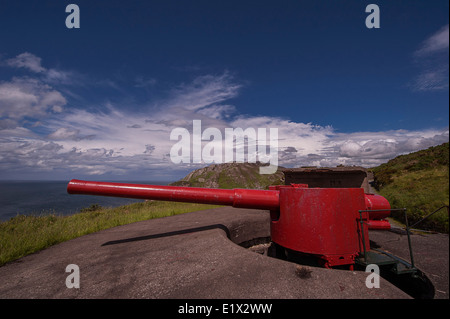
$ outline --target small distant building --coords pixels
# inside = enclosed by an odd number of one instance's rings
[[[355,166],[347,167],[335,167],[331,168],[327,167],[309,167],[286,169],[282,169],[285,176],[285,185],[289,185],[293,183],[298,184],[307,184],[311,188],[363,188],[366,193],[370,193],[369,180],[371,177],[371,173],[368,173],[366,168]]]

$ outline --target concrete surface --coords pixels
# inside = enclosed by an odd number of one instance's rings
[[[411,238],[411,244],[415,266],[422,271],[433,284],[435,294],[433,299],[449,299],[449,239],[448,234],[430,233],[412,231]],[[394,228],[390,231],[370,231],[369,235],[371,240],[383,250],[410,262],[410,254],[406,232],[399,228]]]
[[[0,267],[0,298],[38,298],[42,299],[61,298],[128,298],[200,299],[254,299],[291,299],[365,299],[379,298],[396,299],[411,298],[406,294],[382,278],[379,289],[368,289],[365,284],[367,273],[360,271],[334,270],[311,267],[306,268],[308,276],[299,276],[299,266],[293,263],[261,255],[236,245],[257,238],[270,236],[269,212],[263,211],[225,207],[220,208],[139,222],[102,231],[65,242]],[[65,270],[68,264],[77,264],[80,271],[80,288],[66,288],[66,278],[71,274]],[[398,239],[381,235],[373,240],[382,245]],[[417,262],[423,264],[433,263],[435,258],[420,260],[418,252]],[[447,276],[448,280],[448,240],[447,236]],[[445,290],[448,298],[448,286],[439,288]],[[436,244],[440,246],[440,238]]]

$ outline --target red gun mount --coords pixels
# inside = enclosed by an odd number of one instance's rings
[[[233,206],[232,207],[270,210],[271,222],[271,241],[280,246],[301,253],[316,256],[323,266],[330,268],[336,266],[349,265],[352,270],[356,256],[363,254],[370,248],[368,229],[390,229],[390,223],[384,219],[389,215],[390,206],[387,200],[382,196],[364,193],[364,188],[309,188],[304,184],[295,184],[283,186],[272,186],[267,190],[237,189],[217,189],[185,187],[133,184],[71,180],[68,185],[67,190],[69,194],[82,194],[157,200],[200,203]]]

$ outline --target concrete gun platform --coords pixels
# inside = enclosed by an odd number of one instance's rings
[[[306,276],[300,275],[304,266],[258,254],[240,246],[239,244],[270,236],[270,217],[268,211],[224,207],[214,209],[149,220],[113,228],[77,238],[54,246],[0,267],[0,298],[31,298],[50,299],[68,298],[109,299],[113,298],[198,299],[369,299],[377,298],[406,299],[411,297],[381,277],[380,289],[366,287],[365,283],[368,273],[361,271],[332,270],[307,266]],[[66,288],[66,278],[71,274],[65,271],[69,264],[78,265],[80,273],[80,288]],[[448,240],[447,236],[447,277],[448,281]]]

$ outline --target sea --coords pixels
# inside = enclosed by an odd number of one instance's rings
[[[103,207],[115,207],[143,201],[144,200],[121,198],[86,195],[71,195],[67,193],[67,189],[68,181],[0,181],[0,222],[9,220],[9,219],[18,215],[44,215],[48,214],[67,215],[78,213],[82,208],[86,208],[92,205],[97,204]],[[169,182],[160,182],[156,181],[150,182],[125,181],[128,183],[134,183],[158,185],[167,185]]]

